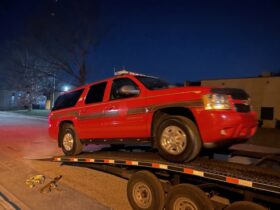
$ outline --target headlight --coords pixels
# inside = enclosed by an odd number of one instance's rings
[[[228,95],[220,94],[206,94],[208,95],[204,95],[203,98],[204,106],[206,110],[210,110],[214,109],[216,110],[231,109],[231,105],[229,101],[229,97]]]

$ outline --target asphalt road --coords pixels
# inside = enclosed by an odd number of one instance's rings
[[[62,154],[55,141],[49,138],[47,132],[48,124],[46,119],[31,117],[5,112],[0,112],[0,210],[8,208],[3,206],[8,205],[22,209],[34,209],[38,210],[51,209],[57,209],[61,210],[66,209],[89,209],[104,210],[108,209],[125,210],[131,209],[126,197],[126,185],[127,181],[118,177],[91,169],[83,168],[79,168],[72,166],[61,166],[59,163],[35,160]],[[54,190],[50,192],[40,193],[40,188],[44,185],[38,185],[33,188],[29,188],[25,183],[26,179],[37,174],[41,174],[46,176],[46,183],[58,175],[62,175],[62,179],[58,183],[59,190]]]

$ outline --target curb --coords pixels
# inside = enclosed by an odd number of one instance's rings
[[[19,113],[9,112],[4,111],[0,111],[0,115],[2,113],[6,115],[14,116],[22,118],[31,119],[41,120],[46,121],[48,120],[48,117],[46,116],[37,116],[27,115]]]
[[[6,209],[9,210],[31,210],[30,208],[21,201],[14,195],[6,189],[1,185],[0,186],[0,207],[2,207],[6,210]]]

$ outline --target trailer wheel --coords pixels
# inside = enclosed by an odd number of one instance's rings
[[[179,210],[183,209],[194,210],[214,210],[213,206],[210,200],[201,189],[193,185],[189,184],[180,184],[171,188],[171,189],[168,193],[166,201],[165,209],[168,210]]]
[[[168,116],[161,122],[158,128],[156,137],[157,145],[160,155],[168,161],[177,162],[191,161],[199,154],[202,145],[200,135],[196,125],[193,121],[185,117],[179,116]]]
[[[65,123],[62,127],[59,137],[60,144],[62,148],[63,153],[66,155],[76,155],[81,153],[82,152],[82,148],[83,146],[75,131],[75,129],[73,125],[69,123]]]
[[[228,206],[225,210],[268,210],[262,206],[252,202],[246,201],[238,201],[236,202],[235,202]]]
[[[128,182],[127,187],[127,196],[130,203],[130,204],[134,210],[162,210],[164,206],[165,196],[165,194],[162,186],[159,180],[155,175],[148,171],[139,171],[132,175]]]
[[[112,144],[110,145],[111,149],[115,151],[120,150],[125,148],[125,145],[123,144]]]

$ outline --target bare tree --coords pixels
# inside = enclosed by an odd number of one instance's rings
[[[30,109],[34,101],[37,96],[42,93],[48,97],[54,92],[53,84],[54,80],[59,82],[63,78],[69,85],[78,86],[85,83],[88,70],[87,66],[90,61],[90,54],[94,49],[104,32],[103,28],[98,26],[97,16],[97,1],[91,0],[76,1],[76,0],[58,1],[40,0],[41,9],[29,17],[26,21],[26,28],[25,32],[15,39],[8,42],[7,51],[4,59],[6,76],[10,84],[14,86],[17,90],[23,90],[26,94],[25,101]]]
[[[28,27],[29,34],[33,41],[33,46],[37,46],[32,50],[35,50],[38,57],[44,62],[51,66],[58,71],[62,71],[72,78],[74,85],[83,85],[86,81],[87,69],[87,65],[89,61],[89,55],[97,44],[103,32],[97,23],[96,5],[95,1],[76,1],[71,0],[63,2],[63,8],[57,7],[59,6],[53,8],[53,12],[44,14],[29,22]]]
[[[43,95],[50,97],[52,89],[52,83],[51,79],[48,75],[52,70],[51,66],[48,66],[48,64],[43,62],[31,53],[27,47],[23,47],[22,43],[18,41],[18,42],[9,43],[10,49],[12,49],[9,56],[5,57],[10,59],[6,60],[6,78],[10,88],[16,89],[22,92],[21,100],[18,101],[24,106],[27,106],[30,111],[32,108],[32,104],[34,104],[37,97]]]

